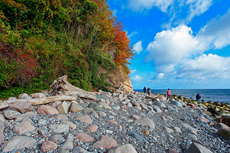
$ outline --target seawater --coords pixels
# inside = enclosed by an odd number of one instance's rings
[[[201,100],[216,102],[226,102],[230,104],[230,89],[170,89],[172,93],[172,95],[175,94],[178,96],[181,95],[186,98],[191,99],[189,98],[195,99],[197,93],[199,93],[201,96]],[[166,94],[167,90],[168,89],[151,89],[151,93],[153,93]],[[143,92],[143,89],[134,89],[134,91]]]

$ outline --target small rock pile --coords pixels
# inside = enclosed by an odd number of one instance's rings
[[[112,93],[100,91],[93,93],[98,97],[95,99],[91,99],[75,97],[76,101],[54,101],[50,103],[41,105],[32,105],[29,101],[32,99],[36,99],[49,97],[49,94],[39,93],[35,93],[30,96],[24,93],[17,98],[11,97],[2,103],[10,105],[8,107],[0,110],[0,152],[25,153],[23,152],[38,153],[42,152],[57,153],[87,153],[96,152],[102,153],[106,152],[111,153],[170,153],[228,153],[230,148],[229,144],[230,134],[230,126],[220,122],[225,119],[214,120],[215,118],[206,115],[205,109],[194,104],[184,102],[172,99],[168,101],[165,96],[152,94],[149,96],[143,93]]]

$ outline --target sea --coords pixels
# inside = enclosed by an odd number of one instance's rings
[[[173,96],[175,93],[178,97],[180,95],[189,99],[191,99],[189,98],[195,99],[197,93],[199,93],[201,96],[201,100],[208,101],[216,102],[220,102],[229,103],[230,105],[230,89],[170,89]],[[166,93],[168,89],[151,89],[151,93],[157,93],[166,95]],[[134,91],[141,92],[143,92],[143,89],[134,89]]]

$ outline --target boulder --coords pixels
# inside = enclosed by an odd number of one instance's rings
[[[219,135],[224,138],[228,140],[230,139],[230,129],[228,128],[229,129],[222,128],[218,130],[217,133]]]
[[[100,139],[100,140],[93,144],[93,147],[98,148],[109,149],[113,147],[117,147],[118,145],[116,141],[114,139],[107,136],[102,135]]]
[[[189,148],[188,147],[187,153],[212,153],[212,151],[199,144],[195,143],[192,143]]]
[[[69,106],[67,102],[65,102],[61,103],[61,104],[57,106],[57,108],[59,112],[60,113],[67,114],[69,109]]]
[[[21,111],[19,112],[24,113],[32,111],[34,108],[31,104],[30,102],[16,102],[18,103],[14,103],[11,105],[10,106],[11,109]]]
[[[37,109],[37,112],[40,114],[46,115],[47,114],[53,115],[55,114],[59,114],[59,113],[57,109],[47,105],[43,105],[41,106]]]

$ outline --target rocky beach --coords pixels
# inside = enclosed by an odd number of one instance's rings
[[[229,153],[230,149],[229,143],[230,136],[230,132],[228,116],[216,119],[210,115],[213,115],[202,105],[198,105],[180,100],[177,98],[166,99],[165,95],[153,94],[150,95],[138,92],[115,92],[113,93],[100,91],[98,92],[88,92],[81,90],[75,94],[71,91],[72,96],[68,95],[51,96],[50,92],[46,91],[29,95],[25,93],[20,95],[19,98],[11,97],[0,103],[0,152],[22,153],[26,152],[33,153],[45,152],[54,153],[98,153],[137,153],[212,153]]]

